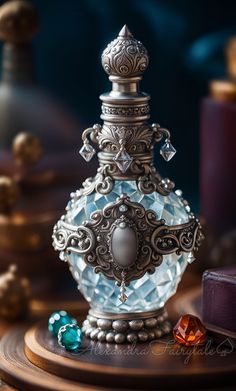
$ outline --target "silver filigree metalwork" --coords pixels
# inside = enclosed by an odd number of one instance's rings
[[[63,218],[54,226],[53,233],[53,245],[56,250],[61,251],[66,251],[67,253],[72,251],[79,254],[85,254],[92,251],[95,245],[95,238],[93,233],[94,232],[84,226],[73,226],[65,222]]]
[[[99,132],[97,137],[100,149],[104,152],[117,152],[120,147],[120,141],[122,140],[123,144],[124,142],[128,153],[142,153],[146,152],[150,150],[152,146],[154,137],[152,129],[149,124],[146,123],[141,125],[104,125]]]
[[[136,40],[126,26],[124,26],[116,39],[112,41],[102,53],[102,64],[104,69],[109,75],[113,75],[123,77],[133,77],[142,74],[146,69],[148,65],[149,61],[148,55],[146,49],[140,41]]]
[[[135,117],[149,114],[150,110],[150,106],[148,104],[144,104],[139,106],[130,106],[124,107],[126,106],[121,107],[109,106],[105,104],[103,104],[102,107],[102,114],[106,115],[115,116],[125,116],[130,117],[135,116]]]
[[[192,217],[189,222],[180,225],[172,226],[166,225],[163,219],[158,220],[158,218],[152,210],[147,210],[139,203],[132,202],[127,194],[122,194],[115,203],[110,203],[102,209],[92,213],[91,220],[86,221],[80,226],[73,226],[62,220],[55,226],[53,236],[55,249],[67,252],[73,252],[84,255],[84,260],[88,265],[94,267],[95,273],[101,273],[109,279],[114,279],[121,287],[121,300],[125,301],[126,299],[124,287],[132,281],[140,278],[146,273],[153,273],[157,266],[161,264],[164,255],[173,253],[190,252],[194,250],[201,244],[202,236],[200,222]]]
[[[88,159],[92,157],[93,151],[87,139],[90,135],[90,140],[97,144],[101,152],[98,153],[99,167],[97,174],[93,179],[89,178],[84,185],[84,195],[94,191],[104,194],[108,194],[114,186],[114,180],[136,180],[138,189],[143,193],[148,194],[154,192],[158,192],[163,195],[168,195],[174,186],[174,182],[163,179],[154,167],[153,154],[154,144],[165,138],[166,143],[162,148],[162,154],[166,160],[170,160],[175,152],[170,142],[170,131],[155,123],[151,126],[148,122],[150,109],[149,104],[150,96],[139,91],[138,85],[144,71],[148,65],[148,56],[146,50],[140,42],[134,38],[125,25],[117,39],[110,43],[103,53],[102,58],[103,67],[110,76],[113,87],[112,91],[101,95],[102,107],[101,119],[104,121],[103,125],[97,124],[85,130],[82,137],[85,146],[81,149],[83,156]],[[90,149],[85,157],[83,152],[85,148]]]

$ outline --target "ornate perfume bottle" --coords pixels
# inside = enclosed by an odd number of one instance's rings
[[[164,308],[165,303],[175,292],[182,275],[188,263],[194,259],[193,252],[200,244],[202,237],[200,224],[191,212],[188,203],[183,200],[181,191],[173,192],[174,183],[168,179],[162,179],[153,164],[153,145],[164,137],[165,141],[160,153],[168,162],[176,152],[170,141],[170,132],[156,124],[148,125],[150,96],[139,91],[138,85],[148,65],[148,55],[144,46],[134,38],[125,25],[116,39],[109,44],[102,54],[102,64],[112,83],[112,91],[101,95],[103,125],[97,125],[85,130],[82,136],[84,143],[80,153],[88,162],[96,152],[89,142],[89,138],[102,150],[98,153],[99,167],[96,177],[85,180],[83,188],[71,194],[71,199],[66,208],[66,213],[54,227],[53,242],[55,249],[60,251],[60,258],[68,262],[79,289],[90,304],[91,308],[83,327],[86,335],[95,340],[119,343],[151,340],[169,332],[170,328]]]

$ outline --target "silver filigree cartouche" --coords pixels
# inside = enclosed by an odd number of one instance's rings
[[[130,281],[139,279],[146,273],[154,273],[156,267],[160,265],[165,254],[187,252],[191,252],[199,246],[202,238],[200,222],[194,218],[190,218],[189,222],[176,226],[168,226],[163,219],[159,220],[155,213],[151,210],[146,210],[141,204],[132,202],[127,194],[122,194],[115,202],[107,205],[103,210],[99,210],[91,214],[91,220],[83,222],[83,226],[74,226],[62,221],[58,222],[54,229],[54,245],[55,249],[69,253],[72,252],[84,255],[84,261],[90,266],[94,267],[95,273],[102,273],[106,278],[115,280],[121,287],[121,300],[125,301],[126,299],[124,287],[130,283]]]

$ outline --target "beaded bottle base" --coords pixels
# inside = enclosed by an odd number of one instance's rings
[[[127,314],[128,315],[122,314],[118,315],[109,313],[97,313],[91,309],[86,319],[83,324],[83,330],[86,336],[94,340],[101,342],[115,343],[119,344],[126,343],[144,342],[157,339],[170,332],[171,328],[171,325],[167,318],[167,314],[165,310],[161,309],[160,310],[151,312]]]

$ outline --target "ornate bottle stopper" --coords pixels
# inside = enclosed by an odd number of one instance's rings
[[[80,151],[81,155],[88,161],[96,154],[94,149],[89,143],[87,135],[91,134],[92,140],[97,143],[101,151],[98,155],[100,167],[99,173],[91,186],[90,181],[85,185],[86,193],[95,189],[104,194],[112,189],[115,180],[125,180],[129,179],[136,180],[140,191],[150,193],[158,189],[161,194],[168,194],[175,184],[168,180],[163,180],[156,170],[153,163],[153,145],[165,136],[165,143],[159,152],[167,162],[177,153],[170,141],[170,132],[156,124],[150,126],[147,122],[150,116],[149,95],[139,91],[139,83],[145,70],[147,69],[149,61],[147,50],[140,41],[136,40],[125,24],[117,38],[109,44],[102,54],[102,65],[112,83],[112,89],[109,93],[105,93],[100,96],[102,103],[102,113],[101,118],[104,122],[103,126],[97,125],[86,130],[83,135],[84,144]]]
[[[200,223],[191,212],[188,204],[182,197],[182,191],[173,192],[174,183],[168,179],[163,179],[155,169],[153,159],[154,143],[166,139],[160,153],[168,162],[176,152],[170,141],[170,132],[157,124],[148,125],[150,96],[139,91],[139,82],[148,65],[148,55],[144,46],[132,36],[128,28],[124,26],[116,39],[109,44],[102,54],[102,64],[112,83],[112,90],[100,96],[102,103],[102,125],[97,124],[85,130],[82,137],[84,143],[80,153],[88,162],[96,152],[89,140],[97,144],[100,150],[98,154],[99,166],[96,177],[85,180],[84,187],[72,194],[65,213],[53,229],[53,243],[56,250],[60,251],[60,258],[68,263],[81,291],[92,307],[84,325],[84,330],[87,336],[95,340],[119,343],[150,340],[161,336],[171,330],[164,314],[164,303],[174,294],[180,279],[188,263],[194,260],[194,250],[198,249],[202,239]]]

